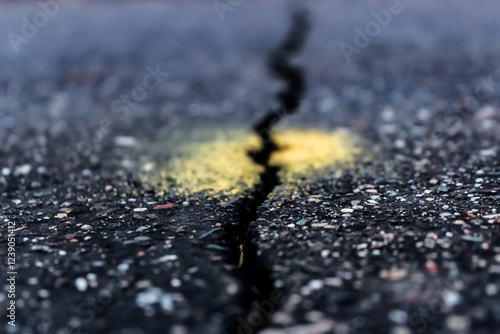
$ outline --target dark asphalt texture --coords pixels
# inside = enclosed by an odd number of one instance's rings
[[[16,327],[9,326],[3,312],[0,333],[99,333],[128,334],[171,333],[346,333],[500,333],[500,163],[500,45],[498,41],[500,4],[495,1],[401,1],[403,9],[347,63],[339,46],[342,41],[353,45],[354,29],[374,20],[369,11],[388,9],[387,1],[309,1],[312,34],[296,60],[306,71],[306,91],[297,114],[290,118],[290,126],[345,127],[363,136],[375,159],[341,174],[324,174],[319,181],[305,182],[296,196],[279,186],[272,197],[246,216],[256,218],[231,230],[229,223],[240,220],[252,198],[223,204],[218,199],[196,193],[189,197],[165,196],[142,184],[137,175],[151,153],[168,159],[175,143],[162,141],[166,133],[218,125],[252,127],[276,102],[275,95],[282,86],[266,69],[267,53],[278,45],[288,28],[292,3],[281,1],[244,1],[220,19],[211,1],[165,2],[72,2],[66,5],[15,53],[7,34],[22,34],[23,16],[30,18],[41,8],[35,1],[0,2],[0,181],[1,207],[0,247],[2,280],[0,308],[5,314],[9,301],[7,279],[8,227],[15,223],[16,253]],[[123,94],[130,94],[151,70],[169,74],[158,78],[162,83],[126,113],[115,110],[112,104]],[[241,255],[235,241],[244,244]]]

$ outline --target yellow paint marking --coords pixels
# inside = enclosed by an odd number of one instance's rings
[[[240,255],[238,267],[242,267],[242,266],[244,262],[244,245],[242,244],[241,243],[239,247],[240,253]]]
[[[263,167],[255,164],[248,154],[248,150],[258,150],[260,146],[260,138],[249,130],[237,129],[206,131],[201,135],[199,140],[179,143],[179,147],[173,158],[163,163],[158,164],[152,173],[143,175],[142,179],[147,183],[156,185],[157,189],[180,195],[186,195],[204,192],[211,195],[223,195],[229,197],[238,197],[243,193],[251,191],[260,181],[260,174],[264,171]],[[167,182],[168,179],[175,180],[174,184]]]
[[[278,145],[278,150],[273,153],[270,160],[270,165],[280,167],[280,177],[282,182],[287,183],[296,183],[304,178],[308,181],[312,181],[317,174],[323,174],[332,170],[352,168],[363,151],[360,140],[356,135],[345,130],[338,130],[333,132],[329,132],[319,129],[289,129],[275,133],[273,136],[274,142]]]
[[[151,170],[141,175],[143,181],[154,186],[159,190],[179,195],[188,195],[202,193],[218,198],[223,197],[235,198],[251,191],[260,181],[260,174],[264,171],[263,167],[253,162],[247,152],[260,150],[261,140],[252,131],[245,129],[218,129],[216,130],[199,130],[195,140],[181,141],[169,160],[155,164]],[[272,153],[269,164],[280,168],[279,177],[283,183],[276,191],[295,190],[297,184],[313,181],[327,173],[353,167],[363,151],[361,141],[356,135],[345,130],[329,132],[319,129],[285,129],[273,133],[273,139],[279,149]]]

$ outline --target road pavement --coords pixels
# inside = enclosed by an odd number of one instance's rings
[[[13,333],[269,333],[497,333],[500,322],[500,236],[499,190],[500,90],[499,5],[494,1],[399,1],[311,1],[306,4],[281,1],[228,2],[194,1],[182,2],[48,2],[53,7],[30,1],[0,2],[0,117],[1,271],[5,278],[0,296],[0,307],[5,313],[0,332]],[[265,167],[255,163],[247,153],[261,147],[252,126],[271,109],[280,107],[275,95],[284,85],[267,67],[268,53],[277,47],[289,28],[291,11],[301,6],[310,10],[311,32],[301,53],[292,60],[305,70],[306,88],[296,114],[283,116],[272,135],[276,148]],[[15,301],[15,312],[6,309]]]

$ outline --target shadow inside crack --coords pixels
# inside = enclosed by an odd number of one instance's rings
[[[246,288],[242,301],[246,307],[246,313],[236,317],[228,330],[229,333],[255,333],[266,326],[270,321],[276,307],[273,300],[278,295],[282,295],[283,291],[275,288],[270,269],[266,266],[258,251],[258,246],[255,242],[259,237],[255,232],[249,231],[249,225],[258,218],[259,207],[264,203],[274,188],[280,184],[278,174],[279,168],[269,164],[272,154],[279,149],[271,135],[272,128],[284,116],[294,113],[299,105],[305,86],[305,82],[302,69],[290,63],[290,58],[301,50],[309,30],[309,20],[308,13],[303,10],[295,13],[292,18],[292,25],[282,44],[275,50],[270,53],[269,65],[274,74],[284,80],[286,86],[277,96],[281,104],[281,113],[271,109],[254,127],[254,131],[260,136],[261,146],[259,150],[247,152],[255,163],[264,167],[264,171],[260,174],[260,182],[249,196],[238,200],[233,203],[233,216],[225,225],[227,241],[229,243],[231,262],[238,265],[239,274]]]

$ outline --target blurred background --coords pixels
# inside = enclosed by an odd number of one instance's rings
[[[225,7],[213,1],[156,2],[68,1],[40,3],[35,1],[2,1],[1,5],[0,26],[2,45],[0,52],[1,117],[0,136],[3,144],[0,150],[3,159],[35,159],[39,162],[68,149],[74,152],[84,136],[91,136],[92,149],[89,143],[80,145],[97,154],[114,135],[154,136],[160,128],[172,128],[202,124],[248,124],[275,104],[274,95],[281,83],[269,74],[265,62],[266,53],[275,47],[288,27],[290,9],[299,4],[286,1],[243,1],[234,6]],[[385,26],[371,27],[375,33],[361,49],[355,46],[356,26],[364,31],[368,23],[375,20],[372,12],[387,11],[388,1],[311,1],[302,5],[310,8],[313,25],[312,33],[303,53],[297,60],[306,69],[308,88],[297,121],[329,127],[342,126],[366,128],[379,118],[381,110],[389,105],[403,115],[422,108],[445,109],[468,95],[472,95],[477,87],[488,83],[486,77],[496,73],[498,87],[498,44],[494,42],[498,29],[497,2],[488,0],[477,3],[469,1],[402,1]],[[168,74],[158,87],[148,91],[136,90],[137,100],[129,98],[133,89],[143,81],[148,67]],[[35,149],[37,138],[50,144],[59,142],[53,149],[30,152],[29,147]],[[91,154],[77,152],[84,161]],[[354,50],[347,58],[344,50]],[[129,94],[128,108],[123,106]]]

